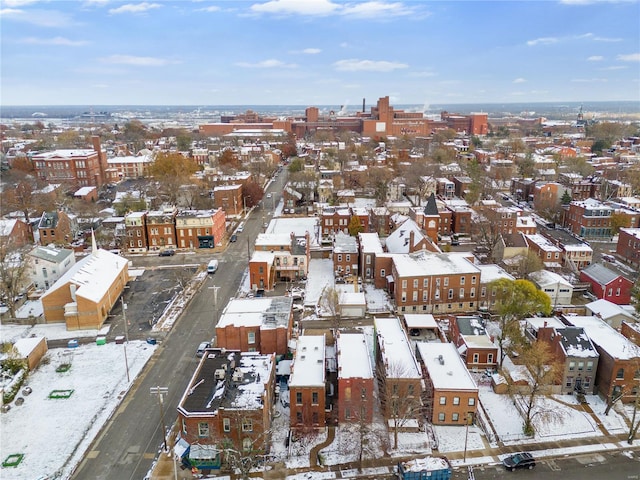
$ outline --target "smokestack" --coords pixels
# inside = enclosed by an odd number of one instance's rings
[[[364,98],[363,97],[362,109],[362,113],[365,113],[365,103],[366,99]]]

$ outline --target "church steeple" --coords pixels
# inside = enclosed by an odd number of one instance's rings
[[[439,216],[439,214],[436,202],[435,194],[431,193],[423,210],[424,216]]]

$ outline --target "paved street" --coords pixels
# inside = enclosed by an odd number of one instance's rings
[[[166,338],[160,338],[158,349],[133,386],[114,415],[102,430],[83,461],[78,467],[73,478],[78,480],[111,479],[115,480],[142,479],[147,475],[162,446],[163,438],[158,397],[150,395],[150,388],[158,386],[167,387],[168,391],[163,402],[164,423],[168,429],[175,423],[177,405],[197,364],[195,353],[198,343],[213,338],[215,312],[213,302],[213,286],[219,287],[217,298],[218,310],[222,310],[229,298],[235,296],[248,263],[247,246],[252,246],[256,235],[263,230],[263,212],[266,220],[271,218],[273,207],[278,204],[286,177],[283,171],[267,191],[273,194],[273,201],[265,198],[265,210],[257,207],[245,223],[244,233],[238,234],[238,242],[230,243],[226,252],[214,255],[221,261],[217,274],[208,276]],[[165,263],[167,257],[148,256],[132,257],[133,264],[149,266]],[[201,251],[197,256],[178,254],[170,259],[177,263],[183,256],[185,264],[193,265],[193,258],[203,258]],[[139,292],[135,295],[145,295]]]

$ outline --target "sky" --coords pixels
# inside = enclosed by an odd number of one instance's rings
[[[0,5],[0,103],[4,105],[359,105],[365,97],[368,105],[387,95],[393,104],[496,103],[640,100],[640,4],[638,0],[444,1],[394,0],[349,1],[329,0],[166,0],[127,1],[107,0],[1,0]]]

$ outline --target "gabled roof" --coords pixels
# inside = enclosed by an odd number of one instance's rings
[[[606,321],[606,320],[610,318],[618,315],[622,315],[630,319],[634,318],[633,316],[620,306],[609,301],[605,299],[600,299],[586,304],[585,307],[589,310],[595,315],[599,316]]]
[[[54,246],[49,245],[47,246],[39,246],[35,248],[29,252],[29,256],[40,259],[50,262],[59,264],[63,262],[66,258],[75,256],[73,250],[69,249],[57,248]]]
[[[589,277],[601,285],[606,285],[610,283],[616,279],[621,276],[621,275],[611,270],[600,264],[595,263],[583,269],[582,272]]]
[[[413,219],[407,219],[405,222],[386,238],[386,243],[387,251],[391,253],[409,253],[411,249],[420,243],[425,237],[420,228]],[[410,245],[410,237],[412,231],[414,235],[413,245]]]

